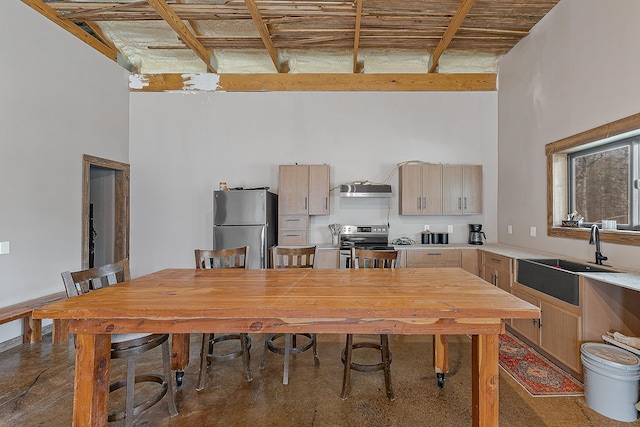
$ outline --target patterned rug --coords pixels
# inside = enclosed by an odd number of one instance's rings
[[[534,397],[553,396],[577,396],[584,395],[584,388],[582,384],[520,341],[507,333],[499,336],[499,362],[501,367]]]

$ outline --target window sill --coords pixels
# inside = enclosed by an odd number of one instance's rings
[[[636,231],[618,230],[600,230],[600,238],[601,242],[605,242],[617,244],[633,245],[640,246],[640,232]],[[590,236],[590,228],[584,228],[564,227],[556,226],[550,226],[547,231],[547,235],[551,237],[558,237],[582,240],[589,240]]]

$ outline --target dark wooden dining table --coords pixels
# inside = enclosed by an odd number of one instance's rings
[[[540,309],[459,268],[385,270],[355,269],[325,270],[321,269],[243,270],[167,269],[76,297],[47,305],[33,312],[35,318],[58,319],[68,324],[70,332],[76,334],[76,355],[73,420],[75,426],[102,426],[107,424],[110,335],[117,333],[174,333],[174,369],[183,369],[187,359],[179,352],[189,333],[222,332],[269,333],[299,333],[432,334],[436,336],[467,334],[472,337],[472,422],[474,426],[498,426],[498,335],[504,332],[505,318],[540,318]],[[446,344],[446,339],[436,340],[436,345]]]

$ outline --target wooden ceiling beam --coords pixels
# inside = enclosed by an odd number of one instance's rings
[[[202,45],[168,4],[163,0],[146,0],[178,35],[185,44],[194,51],[199,58],[204,62],[208,70],[213,73],[217,72],[215,68],[211,63],[211,52]]]
[[[191,27],[196,38],[203,36],[203,34],[200,30],[196,21],[189,19],[187,21]],[[210,51],[212,65],[214,69],[218,66],[217,60],[214,49],[210,47],[206,49]],[[177,5],[178,4],[184,4],[184,0],[175,0]]]
[[[274,45],[267,27],[263,20],[260,12],[254,0],[245,0],[245,3],[251,15],[252,19],[268,53],[278,73],[282,72],[282,68],[280,64],[278,52]]]
[[[475,0],[463,0],[456,13],[453,17],[450,23],[430,59],[430,66],[428,72],[432,73],[436,70],[440,58],[452,40],[466,16],[475,2]]]
[[[214,82],[206,81],[202,86],[206,89],[198,89],[199,75],[177,74],[137,74],[130,77],[130,90],[146,92],[178,91],[182,90],[191,91],[195,90],[237,92],[258,91],[493,91],[497,90],[497,74],[489,73],[465,74],[364,74],[360,73],[352,74],[273,74],[262,73],[258,74],[206,74],[210,80],[215,78]]]
[[[360,35],[360,30],[362,14],[362,0],[356,0],[356,11],[355,30],[354,41],[353,64],[353,72],[356,73],[359,69],[357,60],[358,56],[359,43]]]
[[[118,56],[118,52],[107,45],[77,25],[70,21],[60,17],[55,10],[41,0],[21,0],[27,5],[64,29],[69,32],[113,61],[117,61]]]

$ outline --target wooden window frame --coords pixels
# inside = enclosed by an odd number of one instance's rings
[[[640,113],[624,118],[548,144],[544,147],[547,160],[547,235],[551,237],[557,237],[588,240],[591,232],[588,228],[573,228],[560,226],[561,220],[565,219],[568,212],[568,197],[569,185],[567,176],[567,154],[585,148],[590,144],[640,129]],[[640,246],[640,232],[625,230],[600,230],[601,241],[620,244]]]

